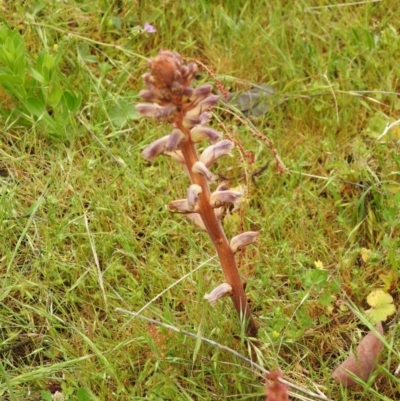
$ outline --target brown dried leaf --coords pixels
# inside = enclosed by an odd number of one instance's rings
[[[364,381],[367,381],[372,372],[376,369],[376,366],[379,361],[379,357],[383,347],[383,343],[373,332],[369,332],[361,341],[357,348],[355,353],[351,354],[343,363],[336,368],[331,377],[344,386],[348,387],[356,384],[355,380],[350,376],[349,372],[357,376]],[[379,334],[383,335],[383,328],[380,322],[375,328]]]

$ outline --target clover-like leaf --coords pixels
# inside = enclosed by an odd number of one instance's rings
[[[379,289],[371,292],[367,297],[367,303],[372,307],[367,312],[372,324],[376,324],[386,320],[388,316],[390,316],[394,314],[396,310],[393,304],[393,300],[392,296],[381,289]]]

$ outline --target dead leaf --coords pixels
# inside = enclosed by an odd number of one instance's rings
[[[369,332],[361,341],[357,348],[355,353],[351,354],[343,363],[336,368],[332,375],[332,377],[339,383],[346,387],[356,384],[355,380],[350,376],[349,371],[364,381],[367,381],[370,375],[375,370],[378,363],[380,354],[383,348],[383,343],[373,332]],[[383,328],[381,323],[380,323],[374,328],[379,334],[383,335]]]

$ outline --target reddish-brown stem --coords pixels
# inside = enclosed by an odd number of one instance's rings
[[[181,145],[181,150],[185,160],[192,183],[199,185],[203,189],[199,200],[199,213],[217,252],[226,281],[232,288],[232,300],[239,317],[245,321],[247,335],[255,338],[257,335],[258,327],[251,315],[250,309],[247,303],[247,299],[233,253],[231,249],[219,219],[215,215],[214,209],[210,206],[210,190],[206,179],[203,175],[192,172],[192,167],[195,162],[199,160],[194,144],[189,139]],[[185,133],[187,138],[190,138],[188,130],[182,124],[180,120],[177,124],[178,128]]]

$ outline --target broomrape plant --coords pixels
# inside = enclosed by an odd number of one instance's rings
[[[143,150],[142,155],[147,161],[153,161],[158,155],[167,155],[184,167],[192,183],[188,186],[186,198],[172,201],[168,205],[169,211],[183,214],[200,228],[206,230],[217,252],[226,281],[204,296],[210,303],[214,303],[223,296],[230,295],[238,315],[245,322],[247,335],[256,338],[258,327],[251,315],[243,286],[235,259],[235,252],[253,242],[258,238],[258,232],[246,232],[236,236],[229,241],[224,232],[221,221],[225,208],[240,201],[243,192],[230,190],[224,181],[211,192],[210,185],[214,185],[215,177],[209,169],[218,158],[230,153],[234,146],[233,142],[222,138],[222,134],[207,125],[211,117],[210,110],[218,104],[219,97],[212,94],[212,86],[207,84],[193,88],[191,85],[197,71],[196,63],[185,64],[181,56],[174,52],[163,50],[149,61],[150,72],[144,73],[143,78],[147,89],[141,91],[140,95],[145,102],[135,105],[140,116],[155,119],[160,122],[170,123],[172,127],[171,133],[153,142]],[[196,145],[204,141],[212,143],[200,155],[197,151]]]

